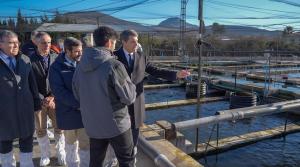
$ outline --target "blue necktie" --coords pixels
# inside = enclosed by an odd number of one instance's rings
[[[48,72],[49,64],[48,66],[49,57],[43,57],[43,65],[45,73],[47,74]]]
[[[48,70],[48,57],[44,57],[43,60],[43,62],[45,70]]]
[[[13,57],[8,57],[9,61],[9,68],[13,71],[15,71],[15,66],[13,62]]]
[[[133,68],[134,61],[133,56],[132,57],[129,53],[128,55],[129,57],[129,67],[132,68]]]

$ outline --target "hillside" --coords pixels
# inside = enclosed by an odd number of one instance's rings
[[[126,29],[134,29],[140,32],[150,32],[173,33],[179,33],[180,19],[178,18],[169,18],[161,22],[156,26],[147,26],[134,22],[123,20],[109,15],[94,11],[87,12],[77,12],[67,13],[63,15],[75,21],[79,24],[93,24],[106,25],[111,26],[119,31]],[[242,26],[230,25],[224,25],[225,31],[224,36],[232,37],[243,36],[258,36],[275,37],[281,34],[281,31],[270,31],[253,27]],[[189,31],[194,30],[194,33],[197,33],[198,27],[199,26],[191,24],[186,22],[186,29]],[[206,26],[206,34],[211,34],[211,26]]]

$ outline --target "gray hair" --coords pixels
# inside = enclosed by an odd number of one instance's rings
[[[42,37],[47,36],[49,36],[51,39],[51,37],[48,33],[44,32],[38,32],[35,36],[35,38],[34,39],[39,42],[40,41]]]
[[[31,40],[34,40],[36,36],[38,33],[38,31],[32,31],[31,34],[30,38],[31,36]]]
[[[134,30],[125,30],[120,34],[120,38],[121,42],[124,41],[128,41],[129,37],[131,36],[138,37],[138,33]]]
[[[0,30],[0,42],[4,42],[4,38],[9,37],[14,37],[18,38],[18,36],[15,32],[8,30]]]
[[[72,51],[72,47],[82,46],[82,42],[79,40],[73,37],[69,37],[65,39],[64,42],[64,49],[67,50]]]

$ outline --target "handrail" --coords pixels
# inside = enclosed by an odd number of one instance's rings
[[[217,112],[219,114],[214,116],[204,117],[197,119],[190,120],[179,122],[173,123],[172,126],[173,130],[181,130],[195,128],[205,125],[218,123],[224,121],[235,120],[254,117],[255,116],[264,115],[268,115],[276,113],[280,113],[290,109],[300,108],[300,100],[291,100],[293,101],[289,101],[276,103],[264,105],[259,106],[242,108],[230,110],[226,110]]]
[[[162,154],[155,149],[145,138],[140,135],[138,139],[139,140],[138,145],[139,148],[154,161],[155,165],[157,165],[159,167],[177,167],[163,154]]]

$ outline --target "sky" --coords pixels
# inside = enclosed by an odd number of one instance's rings
[[[108,14],[121,19],[137,22],[146,25],[156,25],[167,18],[174,17],[180,17],[181,0],[0,0],[1,9],[0,12],[0,20],[10,16],[15,18],[18,9],[21,9],[22,14],[29,17],[38,17],[42,15],[48,15],[50,18],[56,10],[62,13],[80,11],[90,11],[94,10]],[[300,0],[204,0],[203,3],[204,4],[203,13],[205,25],[210,25],[215,22],[220,24],[249,26],[272,30],[282,30],[287,26],[292,26],[295,31],[300,31]],[[198,25],[198,0],[187,0],[186,12],[187,22]]]

